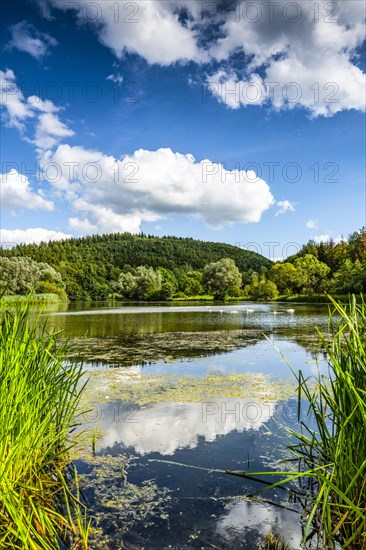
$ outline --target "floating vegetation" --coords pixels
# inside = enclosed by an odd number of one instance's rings
[[[328,357],[328,373],[319,374],[310,382],[301,371],[294,373],[298,386],[298,419],[302,430],[288,430],[295,440],[288,448],[294,456],[292,460],[298,467],[292,471],[281,473],[284,478],[256,492],[283,486],[291,481],[299,484],[294,494],[304,509],[304,544],[311,544],[312,539],[319,539],[323,548],[331,549],[344,548],[365,550],[366,540],[366,440],[364,436],[366,427],[366,304],[362,298],[360,306],[353,295],[348,306],[344,307],[328,296],[335,310],[329,313],[329,325],[332,336],[331,343],[319,332]],[[228,471],[227,473],[245,478],[246,472]],[[280,472],[257,472],[257,475],[279,475]],[[301,414],[305,408],[308,417],[301,421]]]
[[[209,375],[202,378],[191,376],[165,375],[157,375],[143,376],[127,372],[122,368],[91,371],[88,385],[83,397],[86,404],[96,402],[100,404],[118,400],[140,406],[168,401],[178,403],[203,402],[216,397],[221,399],[230,398],[253,398],[257,400],[274,401],[284,400],[294,395],[296,389],[294,383],[286,380],[274,381],[262,374],[251,374]]]
[[[139,486],[128,481],[127,472],[135,457],[120,455],[116,456],[106,455],[100,455],[93,457],[88,457],[87,464],[90,470],[87,474],[81,474],[79,478],[81,487],[87,495],[89,507],[94,516],[94,523],[95,527],[90,533],[90,547],[96,550],[104,549],[126,548],[123,541],[126,533],[133,531],[134,526],[142,523],[147,527],[152,524],[152,518],[158,516],[162,519],[169,519],[168,509],[171,502],[170,491],[166,488],[158,487],[153,480],[146,480]]]
[[[128,469],[134,465],[134,457],[121,454],[114,456],[107,454],[95,455],[95,448],[99,449],[98,442],[105,434],[101,431],[96,418],[95,428],[78,436],[78,443],[75,450],[89,472],[79,475],[81,488],[86,494],[89,508],[94,517],[94,528],[90,536],[90,544],[95,550],[120,547],[125,549],[125,536],[131,537],[135,526],[150,526],[157,520],[168,520],[172,499],[167,488],[158,487],[154,480],[147,480],[138,486],[128,481]],[[268,377],[260,374],[210,375],[203,378],[191,376],[163,375],[141,376],[138,369],[128,369],[120,367],[113,369],[94,369],[88,372],[89,380],[83,396],[83,406],[86,411],[91,411],[94,403],[102,407],[109,403],[120,401],[129,406],[144,408],[164,402],[183,403],[198,403],[209,400],[231,398],[253,398],[257,402],[265,402],[285,399],[294,394],[295,388],[292,383],[284,381],[273,381]]]
[[[212,330],[189,332],[172,332],[135,334],[124,337],[119,336],[106,338],[89,337],[73,339],[74,352],[68,356],[79,360],[81,348],[83,352],[82,357],[86,362],[93,362],[113,365],[117,364],[130,365],[154,363],[160,361],[170,362],[180,358],[203,357],[214,354],[228,352],[254,344],[262,337],[262,329],[252,328],[238,330],[234,329],[228,330]]]

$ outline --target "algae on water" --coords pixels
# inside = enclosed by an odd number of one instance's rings
[[[293,382],[288,380],[271,380],[268,376],[261,374],[250,374],[208,375],[204,377],[170,375],[156,375],[142,376],[138,374],[126,372],[122,367],[108,370],[93,370],[88,373],[90,377],[84,396],[85,402],[102,404],[111,401],[120,400],[124,402],[139,406],[167,401],[188,403],[193,402],[203,402],[213,397],[228,398],[252,398],[275,401],[287,399],[295,394],[295,386]]]

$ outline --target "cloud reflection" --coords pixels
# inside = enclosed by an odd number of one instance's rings
[[[229,545],[237,539],[243,540],[245,533],[249,532],[256,528],[263,535],[276,531],[284,536],[286,543],[291,544],[291,548],[300,548],[302,537],[298,513],[290,512],[283,509],[268,505],[252,502],[242,501],[233,505],[229,511],[220,517],[217,523],[216,530],[217,534]]]
[[[211,442],[220,436],[224,436],[235,430],[241,432],[253,429],[257,430],[274,415],[276,402],[272,401],[262,401],[251,398],[241,399],[215,399],[210,402],[200,403],[181,403],[167,402],[159,403],[116,417],[114,405],[106,409],[99,422],[99,426],[104,434],[99,443],[102,448],[111,447],[116,444],[120,444],[126,447],[131,447],[141,455],[157,452],[163,455],[172,455],[179,449],[197,447],[200,439]]]

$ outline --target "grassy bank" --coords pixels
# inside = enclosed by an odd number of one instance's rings
[[[88,528],[83,509],[77,498],[77,479],[70,466],[69,455],[71,433],[76,424],[75,416],[81,393],[79,386],[82,370],[80,365],[65,366],[67,347],[55,346],[58,334],[48,334],[39,317],[30,327],[29,320],[29,303],[22,307],[18,304],[15,311],[3,313],[1,318],[0,347],[0,542],[1,548],[33,550],[54,550],[58,548],[87,549]]]
[[[300,303],[324,303],[329,304],[329,299],[327,295],[323,293],[324,294],[303,295],[299,294],[288,296],[283,295],[278,297],[273,301]],[[350,299],[350,295],[335,295],[334,298],[338,303],[344,304],[348,304]],[[359,294],[356,298],[357,303],[362,303],[363,297]]]
[[[44,304],[48,303],[52,304],[57,303],[64,303],[65,299],[56,294],[50,293],[48,294],[32,294],[31,296],[17,295],[4,295],[0,297],[0,307],[13,306],[11,305],[22,304],[24,305],[29,304],[33,305],[40,304]]]
[[[172,298],[172,301],[213,301],[214,299],[215,298],[211,295],[197,295],[195,296],[190,296],[176,297]]]

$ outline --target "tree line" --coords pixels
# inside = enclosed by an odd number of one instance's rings
[[[366,229],[362,228],[350,235],[348,239],[340,242],[317,243],[310,241],[295,255],[284,261],[273,263],[258,254],[228,245],[173,237],[158,238],[153,236],[122,234],[106,235],[16,247],[11,250],[0,250],[0,289],[3,294],[26,294],[32,287],[36,292],[55,293],[73,300],[101,300],[113,297],[135,300],[166,300],[210,294],[216,299],[231,297],[265,300],[298,294],[311,295],[327,291],[333,294],[357,293],[366,291]]]
[[[204,269],[205,265],[223,258],[231,258],[242,273],[250,269],[258,270],[263,266],[271,267],[272,262],[259,254],[226,244],[213,242],[206,242],[188,238],[166,237],[160,238],[145,234],[135,235],[127,233],[117,234],[100,235],[29,245],[20,245],[8,250],[0,250],[0,257],[13,258],[26,257],[38,263],[47,263],[60,273],[69,300],[102,300],[109,297],[121,274],[130,272],[139,267],[158,269],[165,274],[163,284],[168,276],[164,269],[172,272],[170,279],[177,292],[189,295],[201,294],[202,290],[199,273]]]

